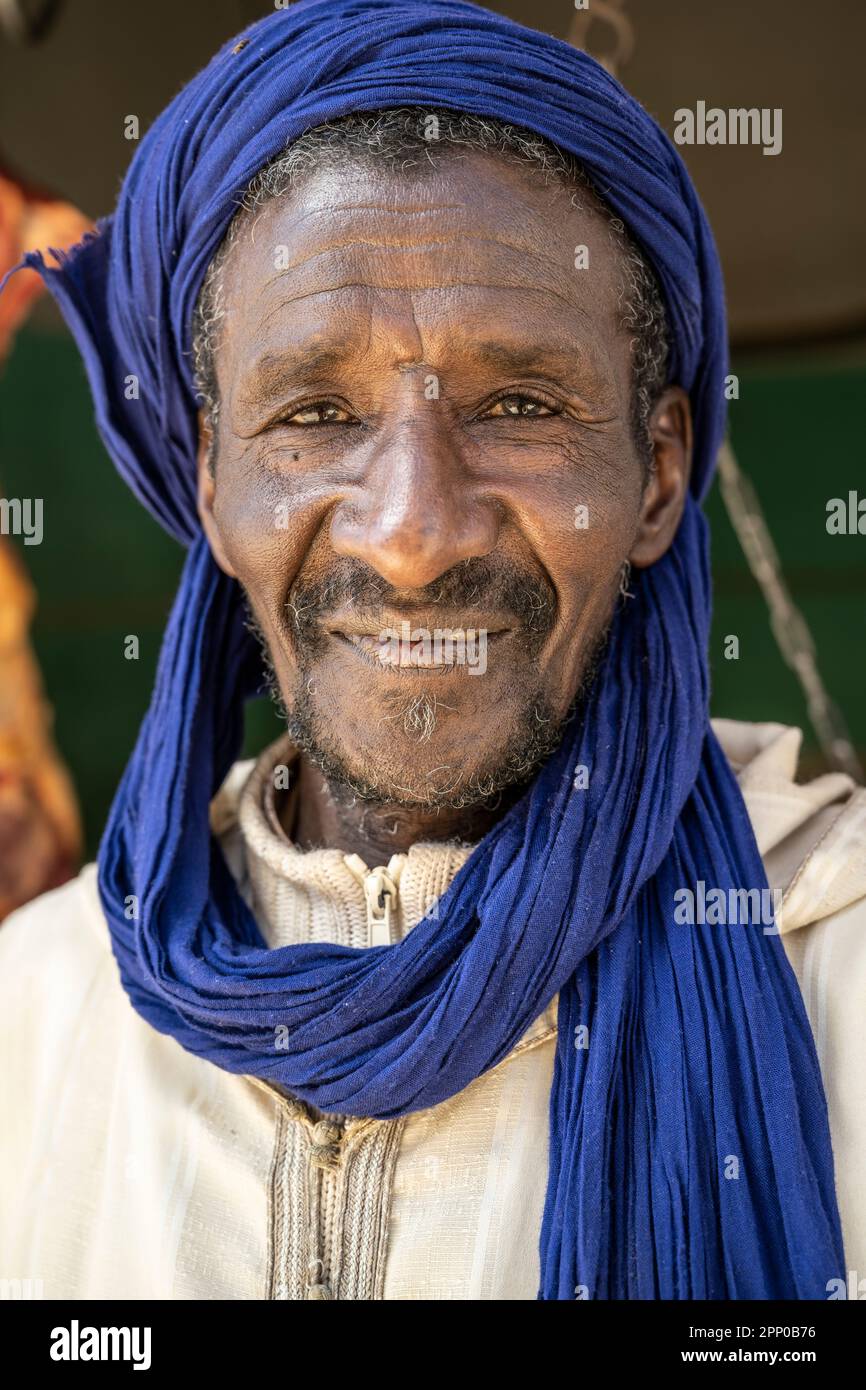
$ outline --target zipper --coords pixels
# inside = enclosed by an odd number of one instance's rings
[[[332,1267],[335,1258],[339,1266],[339,1242],[336,1251],[330,1250],[323,1220],[323,1209],[328,1198],[335,1200],[344,1179],[343,1169],[347,1136],[345,1117],[317,1112],[300,1099],[288,1095],[272,1083],[250,1076],[251,1082],[276,1100],[282,1112],[283,1123],[300,1122],[306,1133],[309,1148],[306,1174],[308,1213],[304,1290],[302,1296],[308,1300],[331,1301],[338,1297],[339,1267]],[[370,869],[359,855],[344,855],[344,862],[363,890],[366,907],[368,946],[392,945],[399,902],[399,884],[406,854],[395,854],[386,865]],[[284,1181],[285,1150],[281,1124],[278,1129],[272,1181]],[[349,1123],[353,1136],[379,1122],[370,1118]],[[287,1257],[276,1239],[272,1225],[272,1261],[282,1260]],[[271,1289],[275,1287],[272,1274]]]
[[[399,879],[406,856],[401,854],[393,855],[387,867],[379,866],[370,870],[358,854],[344,856],[345,863],[364,890],[367,918],[368,942],[370,946],[390,945],[393,940],[393,920],[398,908]]]
[[[306,1300],[330,1301],[336,1298],[334,1279],[339,1279],[339,1271],[330,1268],[336,1252],[326,1250],[327,1237],[323,1228],[322,1210],[331,1189],[340,1185],[346,1135],[345,1118],[318,1112],[318,1119],[304,1101],[286,1094],[273,1084],[251,1076],[248,1080],[277,1099],[286,1122],[299,1121],[306,1131],[308,1144],[307,1188],[309,1219],[307,1234]],[[387,867],[379,866],[371,870],[358,855],[344,856],[344,861],[364,893],[367,917],[368,946],[391,945],[393,934],[393,920],[398,908],[398,886],[406,855],[392,855]],[[278,1128],[273,1182],[283,1162],[281,1132]],[[361,1128],[373,1125],[376,1121],[362,1120]],[[280,1253],[274,1248],[274,1259]]]

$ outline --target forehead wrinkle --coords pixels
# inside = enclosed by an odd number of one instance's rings
[[[523,246],[497,238],[483,237],[473,237],[467,234],[441,238],[427,243],[382,243],[357,239],[320,248],[299,260],[281,268],[270,275],[255,291],[257,299],[266,296],[273,287],[279,285],[286,277],[312,265],[321,258],[344,250],[362,247],[385,254],[404,252],[410,255],[427,252],[435,248],[443,248],[455,243],[462,245],[469,240],[495,247],[497,251],[510,251],[521,257],[524,263],[530,259],[562,274],[562,265],[555,256],[533,247]],[[406,285],[407,290],[414,291],[425,286]],[[477,281],[462,281],[453,283],[482,283]],[[304,296],[290,296],[287,302]],[[380,288],[400,288],[395,285]]]
[[[449,334],[449,342],[457,343],[480,362],[509,370],[528,370],[553,363],[565,366],[575,362],[575,346],[551,342],[547,339],[525,345],[505,339],[477,339],[465,336]],[[267,350],[250,366],[245,381],[301,368],[310,376],[343,364],[358,355],[358,348],[345,338],[339,347],[306,346],[302,343]],[[421,341],[423,331],[413,302],[411,302],[412,322]],[[366,340],[363,346],[366,351],[371,341],[371,323],[366,319]]]
[[[301,211],[290,201],[291,189],[287,194],[262,208],[250,226],[250,240],[255,245],[255,233],[259,223],[266,218],[269,212],[294,213],[286,230],[293,232],[312,219],[337,215],[351,216],[359,212],[372,211],[390,216],[416,218],[443,212],[467,213],[466,203],[434,203],[415,206],[398,206],[374,203],[338,204],[324,203]],[[235,244],[236,248],[244,243],[239,239]]]
[[[592,317],[589,311],[570,300],[550,286],[542,287],[460,279],[449,284],[432,285],[426,284],[373,285],[362,281],[348,281],[324,288],[284,297],[269,309],[255,327],[255,332],[259,333],[269,327],[274,319],[288,306],[328,297],[348,291],[359,290],[374,294],[447,294],[466,289],[484,289],[512,295],[538,295],[558,300],[569,313],[591,324]]]
[[[350,215],[358,211],[371,211],[400,216],[419,216],[442,211],[466,211],[466,205],[462,203],[452,204],[447,203],[402,207],[391,205],[372,203],[342,204],[324,203],[301,210],[291,199],[292,190],[288,190],[286,194],[263,207],[251,225],[251,240],[258,224],[270,212],[295,213],[293,220],[289,225],[289,230],[293,230],[313,218],[344,213]]]
[[[351,214],[358,211],[374,211],[394,215],[418,216],[440,211],[466,211],[466,205],[462,203],[451,204],[447,203],[433,203],[420,205],[416,207],[409,207],[375,203],[352,203],[350,204],[323,204],[310,210],[304,217],[336,212]]]
[[[290,235],[306,230],[302,225],[316,218],[327,217],[330,221],[335,215],[342,214],[350,217],[359,210],[380,212],[395,216],[418,217],[440,212],[466,212],[466,206],[459,204],[430,205],[422,208],[403,208],[379,206],[375,204],[353,205],[324,205],[300,212],[289,221],[283,233]],[[285,197],[265,206],[253,220],[249,230],[249,241],[253,248],[256,244],[256,231],[260,223],[272,212],[279,212],[284,215],[289,211],[295,211]],[[243,239],[239,238],[233,245],[233,257],[238,258],[244,245]]]

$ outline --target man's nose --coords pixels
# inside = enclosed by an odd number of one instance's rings
[[[331,524],[331,543],[337,553],[361,559],[396,588],[418,588],[430,584],[460,561],[492,553],[497,543],[500,519],[494,500],[483,497],[467,476],[466,466],[448,429],[412,422],[394,430],[373,455],[362,483],[338,506]]]

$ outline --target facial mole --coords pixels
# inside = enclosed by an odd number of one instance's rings
[[[294,461],[298,461],[300,457],[299,451],[295,451],[292,456],[293,460]]]

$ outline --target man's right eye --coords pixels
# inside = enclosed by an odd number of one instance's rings
[[[302,407],[291,413],[280,417],[275,423],[305,426],[338,423],[347,423],[351,418],[349,412],[343,408],[328,402],[313,402]]]

